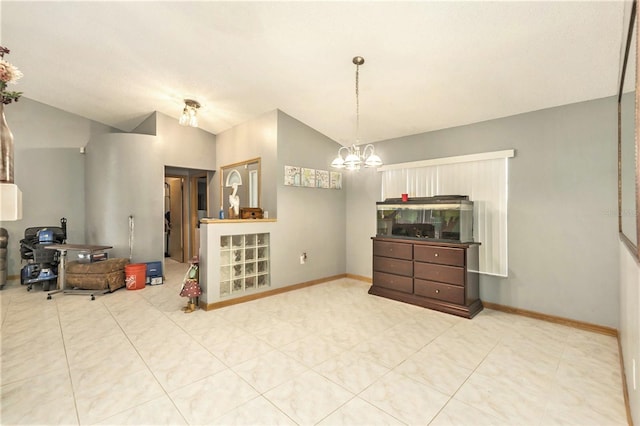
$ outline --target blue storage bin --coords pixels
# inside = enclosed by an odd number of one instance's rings
[[[161,261],[155,261],[153,262],[146,262],[146,284],[151,285],[163,284],[162,263]]]

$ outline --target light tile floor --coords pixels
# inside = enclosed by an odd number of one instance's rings
[[[165,284],[135,291],[121,290],[90,301],[88,296],[56,295],[50,301],[39,289],[29,292],[19,285],[7,286],[0,294],[2,342],[0,420],[1,424],[290,425],[626,425],[616,338],[486,309],[472,321],[366,294],[369,285],[351,279],[343,279],[214,311],[181,312],[187,301],[177,295],[187,266],[168,262]]]

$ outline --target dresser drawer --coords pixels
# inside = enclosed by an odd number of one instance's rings
[[[390,289],[407,293],[413,293],[413,278],[409,277],[405,277],[381,272],[374,271],[373,276],[373,285],[383,287]]]
[[[443,282],[463,286],[465,281],[465,269],[461,267],[457,267],[434,264],[430,263],[414,262],[414,276],[417,278],[433,281]]]
[[[410,260],[413,258],[413,246],[410,244],[399,243],[380,241],[374,241],[373,254],[377,256],[382,256]]]
[[[403,260],[385,257],[378,256],[374,256],[374,262],[373,266],[375,271],[385,272],[400,275],[408,276],[413,277],[413,262],[409,260]]]
[[[419,261],[456,266],[464,266],[465,254],[463,249],[444,247],[427,246],[415,245],[414,250],[414,260]]]
[[[414,286],[414,291],[416,295],[427,297],[444,301],[460,305],[464,304],[464,288],[459,286],[430,281],[415,279]]]

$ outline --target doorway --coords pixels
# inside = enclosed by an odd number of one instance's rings
[[[199,169],[192,169],[169,166],[165,166],[164,182],[165,200],[164,204],[165,224],[165,258],[181,263],[186,263],[194,256],[199,255],[200,235],[200,219],[209,216],[210,208],[209,204],[211,187],[211,180],[216,172]]]
[[[170,258],[183,264],[184,260],[183,226],[184,228],[183,200],[184,178],[177,176],[165,176],[164,186],[165,186],[164,208],[165,224],[165,258]]]

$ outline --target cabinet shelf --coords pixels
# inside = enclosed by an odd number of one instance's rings
[[[225,235],[220,237],[220,297],[235,295],[261,288],[270,286],[269,271],[269,233],[259,233],[255,234]]]

